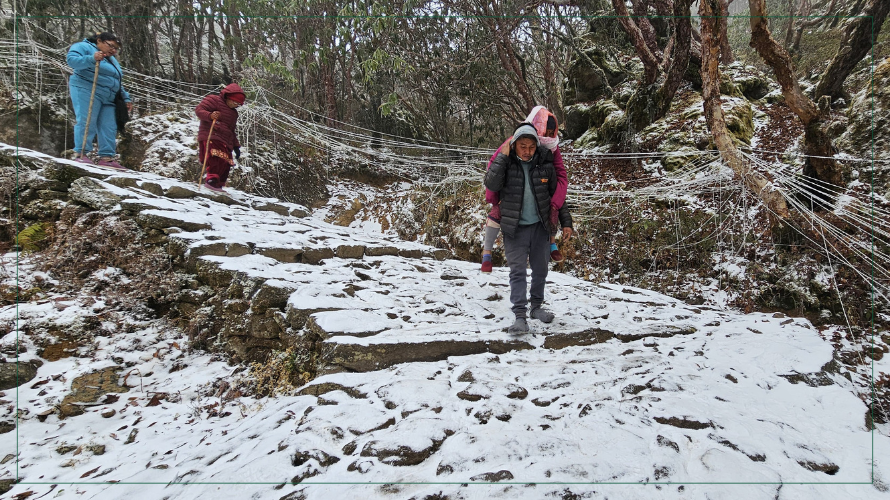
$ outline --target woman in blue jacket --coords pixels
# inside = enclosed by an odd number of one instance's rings
[[[67,62],[74,72],[69,79],[69,88],[76,117],[76,124],[74,130],[74,150],[76,154],[76,161],[84,163],[94,163],[86,155],[86,151],[91,151],[94,138],[98,143],[99,165],[119,169],[125,169],[115,160],[117,124],[115,118],[115,97],[120,89],[128,110],[133,109],[129,93],[122,86],[123,70],[114,56],[121,50],[121,42],[114,33],[103,32],[72,45],[67,55]],[[92,91],[97,63],[99,63],[94,96]],[[88,113],[90,122],[85,144],[84,137]],[[89,111],[92,99],[92,112]]]

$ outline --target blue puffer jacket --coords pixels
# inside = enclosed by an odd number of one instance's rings
[[[69,79],[69,86],[84,89],[89,93],[92,87],[96,62],[93,56],[99,50],[96,45],[86,39],[71,46],[67,55],[67,62],[74,72]],[[99,73],[96,86],[95,101],[107,104],[113,103],[117,91],[122,88],[122,82],[123,70],[114,56],[108,56],[99,63]],[[126,102],[130,102],[130,94],[124,89],[122,93]]]

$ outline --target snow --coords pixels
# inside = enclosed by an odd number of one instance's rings
[[[742,279],[745,275],[745,267],[749,264],[747,260],[740,257],[729,254],[721,254],[719,255],[714,255],[715,264],[713,268],[721,271],[731,278]]]
[[[377,333],[387,329],[400,328],[398,323],[388,319],[384,316],[370,312],[358,310],[349,310],[345,311],[337,311],[316,313],[312,315],[317,325],[324,330],[332,334],[353,335],[361,334],[370,332]]]
[[[506,268],[481,276],[475,263],[389,256],[326,260],[322,265],[283,262],[252,253],[239,257],[203,256],[206,261],[289,291],[288,307],[310,310],[313,323],[333,336],[326,341],[332,348],[354,345],[408,345],[436,340],[526,341],[531,349],[454,356],[438,361],[404,363],[365,373],[335,372],[317,377],[301,395],[257,399],[227,392],[243,374],[220,356],[190,349],[187,335],[164,321],[139,319],[109,308],[104,297],[54,295],[0,308],[0,324],[12,325],[0,342],[0,349],[10,362],[17,343],[25,349],[18,361],[35,360],[42,345],[52,337],[47,327],[65,325],[74,333],[85,317],[101,317],[102,325],[76,355],[42,363],[35,379],[1,395],[7,421],[20,414],[16,431],[0,434],[1,479],[22,479],[8,494],[34,493],[33,497],[98,499],[339,498],[726,498],[886,498],[890,453],[886,423],[871,433],[865,427],[866,406],[841,372],[825,374],[831,383],[808,385],[793,376],[818,373],[833,359],[833,347],[807,319],[690,305],[651,291],[610,283],[594,284],[552,271],[548,277],[547,305],[558,317],[550,326],[531,320],[532,333],[516,339],[504,331],[510,319]],[[259,248],[335,248],[339,245],[393,246],[401,250],[430,250],[363,227],[341,227],[324,222],[323,213],[301,219],[250,208],[266,201],[233,190],[231,196],[242,205],[228,206],[206,198],[167,199],[128,189],[129,200],[154,207],[142,211],[210,225],[211,229],[170,234],[193,249],[219,242]],[[119,380],[131,389],[65,420],[44,413],[60,404],[76,377],[107,367],[120,367]],[[551,339],[598,331],[614,334],[606,342],[546,347]],[[34,280],[28,259],[7,254],[4,285],[15,285],[16,265],[26,274],[18,285]],[[143,173],[143,179],[166,187],[186,184]],[[94,279],[119,280],[119,270],[108,268],[95,273]],[[717,264],[731,276],[739,272],[738,261]],[[875,369],[889,370],[886,357]]]

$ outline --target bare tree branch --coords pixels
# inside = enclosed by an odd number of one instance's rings
[[[612,0],[613,7],[615,8],[620,23],[628,35],[629,35],[637,53],[643,63],[645,70],[645,83],[649,85],[653,84],[656,80],[661,70],[661,66],[659,61],[649,48],[645,40],[643,33],[637,24],[632,20],[623,0]]]
[[[799,118],[804,126],[804,149],[807,156],[805,161],[804,174],[838,186],[843,186],[843,175],[833,156],[837,151],[830,136],[824,131],[822,114],[816,104],[801,91],[790,55],[773,38],[768,27],[765,0],[749,0],[750,18],[752,36],[750,44],[773,70],[781,87],[786,103]]]

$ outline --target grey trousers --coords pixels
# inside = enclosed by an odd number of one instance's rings
[[[512,304],[512,310],[517,317],[525,317],[528,307],[529,300],[526,293],[527,279],[527,267],[531,267],[532,273],[531,277],[530,300],[532,308],[540,306],[544,300],[544,293],[550,255],[550,245],[548,232],[542,222],[531,225],[518,225],[512,237],[504,233],[504,249],[509,268],[510,300]]]

